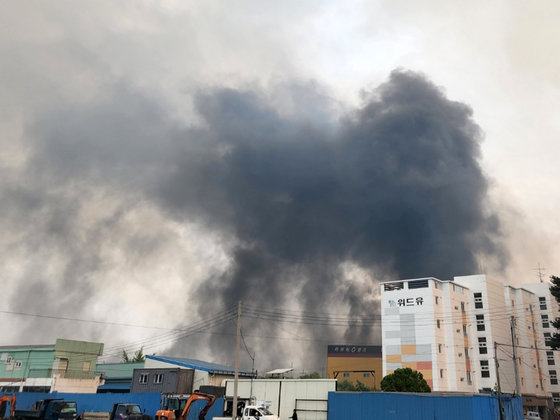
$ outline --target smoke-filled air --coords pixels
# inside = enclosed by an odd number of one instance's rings
[[[3,166],[0,251],[12,255],[2,272],[12,288],[6,307],[16,311],[27,307],[30,312],[97,320],[102,324],[80,323],[81,338],[104,340],[108,349],[145,345],[146,351],[230,363],[235,339],[235,317],[212,318],[221,313],[233,314],[238,302],[243,302],[243,332],[246,347],[260,369],[291,366],[319,369],[328,343],[349,342],[380,345],[378,304],[379,280],[428,276],[443,278],[480,272],[480,255],[504,265],[507,255],[501,245],[501,227],[486,194],[490,183],[481,168],[481,132],[468,105],[448,99],[444,91],[421,74],[397,69],[377,88],[363,91],[359,107],[343,106],[317,83],[284,83],[280,86],[245,85],[241,88],[200,86],[192,97],[192,114],[175,119],[153,98],[122,82],[91,103],[52,104],[24,126],[26,156],[17,167]],[[108,321],[172,328],[199,323],[200,330],[183,336],[145,330],[126,341],[127,333],[101,322]],[[48,319],[17,318],[22,335],[31,333],[41,342],[64,336],[64,329],[46,328]],[[310,322],[311,314],[320,315],[322,322]],[[347,323],[338,321],[349,318],[367,321]],[[252,367],[245,353],[244,368]],[[137,315],[146,310],[150,318]]]

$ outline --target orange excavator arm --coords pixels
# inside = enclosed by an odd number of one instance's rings
[[[203,420],[205,415],[209,410],[216,400],[216,396],[206,394],[198,392],[194,392],[187,401],[179,419],[180,420],[187,420],[189,413],[193,403],[198,400],[206,400],[207,402],[206,406],[204,407],[199,416],[199,420]]]
[[[16,396],[15,394],[13,395],[4,395],[0,397],[0,407],[4,406],[4,404],[9,403],[10,403],[10,410],[8,419],[9,418],[13,418],[16,407]],[[1,414],[3,415],[3,413],[0,413]]]

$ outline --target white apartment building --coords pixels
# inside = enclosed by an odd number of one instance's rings
[[[535,331],[534,343],[536,348],[544,348],[544,357],[540,359],[540,364],[545,388],[552,396],[555,407],[560,407],[560,385],[558,377],[560,374],[560,353],[547,348],[547,342],[555,331],[552,322],[560,316],[559,306],[556,300],[551,294],[549,289],[551,285],[548,281],[540,283],[525,284],[521,287],[532,292],[537,298],[538,304],[534,306],[532,312],[535,323],[540,324],[540,334],[537,328]]]
[[[553,332],[551,322],[559,316],[558,305],[549,292],[550,283],[527,284],[522,287],[512,287],[486,275],[456,276],[452,281],[427,278],[392,281],[381,283],[383,376],[401,367],[408,367],[421,372],[433,391],[475,392],[494,389],[497,383],[494,343],[498,343],[497,350],[501,387],[505,393],[520,393],[529,400],[553,396],[555,402],[560,402],[560,388],[557,375],[560,362],[558,353],[546,348],[545,339]],[[516,346],[517,376],[515,371],[513,359],[513,342]],[[535,400],[533,406],[542,405]]]

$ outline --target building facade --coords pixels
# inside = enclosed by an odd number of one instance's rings
[[[133,378],[134,370],[144,368],[144,361],[140,362],[131,362],[109,363],[101,363],[96,365],[96,370],[102,377],[104,383],[98,387],[97,393],[129,393],[130,391]]]
[[[8,346],[0,347],[0,391],[9,392],[74,392],[95,393],[101,380],[100,376],[95,370],[97,359],[103,352],[103,344],[61,339],[57,339],[55,345],[36,345]]]
[[[394,281],[381,284],[382,329],[383,339],[383,376],[398,368],[407,367],[421,371],[433,391],[452,391],[475,392],[494,390],[497,384],[499,371],[502,392],[523,395],[528,407],[543,412],[553,399],[555,403],[560,403],[560,387],[558,383],[559,355],[546,346],[546,340],[553,332],[551,322],[558,317],[558,305],[550,293],[548,283],[527,284],[520,287],[513,287],[486,275],[456,276],[452,281],[427,278]],[[496,358],[499,366],[496,371]]]
[[[149,369],[143,368],[134,370],[131,392],[155,392],[171,394],[189,394],[193,392],[193,387],[194,369],[166,368],[155,368]]]
[[[332,379],[337,379],[338,381],[347,380],[356,385],[358,381],[373,390],[379,390],[382,377],[383,364],[382,359],[382,350],[381,346],[356,345],[328,345],[327,350],[327,378]]]
[[[197,390],[200,386],[204,386],[208,385],[220,387],[224,380],[233,378],[235,375],[235,369],[231,367],[203,361],[192,359],[174,357],[160,356],[155,356],[147,355],[145,362],[145,369],[171,369],[175,368],[193,370],[192,385],[192,389]],[[239,378],[250,378],[254,376],[252,372],[239,370]]]

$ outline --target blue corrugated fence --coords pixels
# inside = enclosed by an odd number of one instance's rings
[[[377,420],[447,420],[451,419],[458,420],[499,419],[499,408],[497,396],[493,395],[459,395],[455,396],[427,394],[387,393],[356,393],[330,392],[328,398],[328,420],[364,420],[373,418]],[[504,407],[507,420],[523,420],[522,397],[510,398],[504,397]]]

